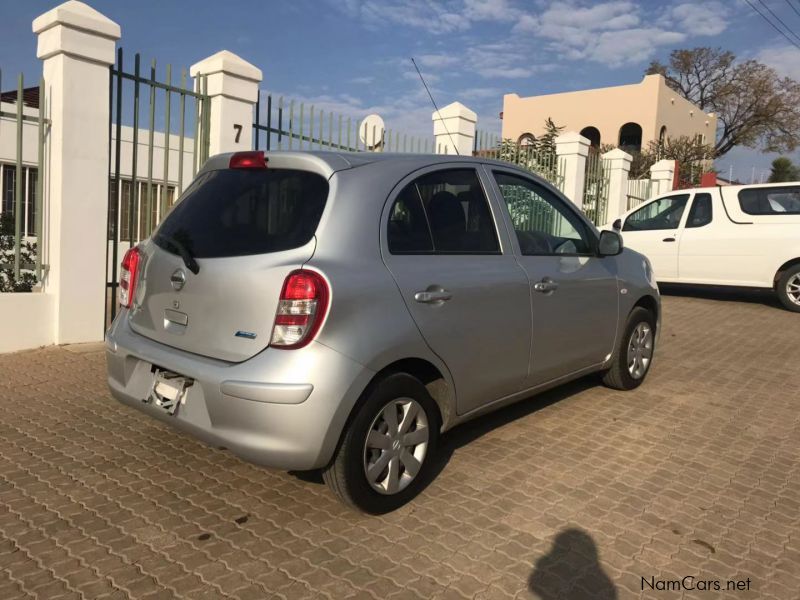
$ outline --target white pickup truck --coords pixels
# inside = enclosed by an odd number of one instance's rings
[[[800,182],[716,187],[673,191],[645,202],[614,221],[612,227],[622,233],[625,245],[645,254],[651,261],[656,279],[660,282],[752,287],[773,289],[788,310],[800,312]]]

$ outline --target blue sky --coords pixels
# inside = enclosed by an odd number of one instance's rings
[[[151,0],[123,1],[92,0],[89,4],[122,25],[122,45],[129,54],[139,51],[145,64],[155,57],[161,70],[166,63],[185,67],[221,49],[232,50],[264,71],[263,88],[358,118],[375,111],[383,116],[389,129],[429,136],[431,107],[408,58],[416,57],[440,107],[457,99],[479,113],[479,128],[498,131],[503,93],[531,95],[637,82],[652,58],[665,59],[672,48],[706,45],[728,48],[741,57],[758,58],[784,74],[800,80],[800,52],[774,31],[742,0],[588,1],[574,0],[298,0],[284,1],[228,0],[224,2]],[[9,88],[10,76],[21,71],[35,79],[40,73],[30,21],[56,4],[52,0],[0,1],[0,65],[4,74],[3,88]],[[758,178],[774,156],[739,148],[717,162],[717,167],[726,174],[732,164],[735,176],[749,181],[754,166]],[[800,17],[789,8],[792,2],[800,11],[800,0],[763,0],[800,36]]]

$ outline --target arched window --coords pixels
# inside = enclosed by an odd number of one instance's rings
[[[665,143],[667,135],[667,129],[666,125],[665,125],[660,128],[659,137],[659,145],[663,145]]]
[[[642,129],[640,125],[633,122],[625,123],[620,129],[619,134],[619,141],[618,145],[621,149],[625,150],[640,151],[642,142]]]
[[[535,136],[530,133],[524,133],[518,138],[517,143],[522,146],[529,146],[534,144],[535,140]]]
[[[587,126],[580,131],[580,135],[586,138],[590,141],[591,146],[596,149],[600,147],[601,136],[599,131],[596,127],[592,126]]]

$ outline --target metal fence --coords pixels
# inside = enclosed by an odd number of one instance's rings
[[[0,156],[0,180],[2,199],[0,203],[0,292],[30,291],[43,280],[47,267],[42,260],[43,204],[44,150],[47,120],[45,116],[45,89],[44,80],[40,79],[37,86],[26,88],[24,77],[21,73],[17,78],[16,90],[0,93],[0,136],[11,135],[16,136],[12,145],[2,144],[3,148],[13,148],[10,156]],[[25,144],[25,138],[36,146],[35,154]],[[2,72],[0,72],[0,90],[2,90]],[[8,110],[4,107],[14,104],[13,110]]]
[[[585,177],[583,193],[583,210],[588,218],[597,225],[603,225],[608,219],[607,211],[609,191],[609,166],[608,161],[603,159],[597,151],[590,151],[586,161]]]
[[[565,179],[565,161],[557,155],[554,148],[542,148],[531,145],[522,144],[510,139],[502,139],[495,135],[478,131],[475,140],[474,155],[512,163],[537,174],[545,179],[558,189],[563,191]]]
[[[205,77],[201,74],[190,84],[186,69],[181,69],[179,82],[173,83],[172,65],[166,65],[163,80],[158,79],[156,60],[152,61],[148,72],[142,73],[140,53],[133,56],[133,72],[125,70],[123,48],[117,51],[117,63],[110,67],[109,163],[111,168],[109,181],[107,271],[107,320],[114,318],[117,306],[114,298],[118,284],[118,267],[122,252],[151,234],[208,157],[209,151],[210,105]]]
[[[270,93],[263,92],[259,94],[254,113],[253,145],[255,150],[326,150],[419,153],[444,153],[444,148],[436,144],[432,138],[410,135],[371,123],[367,120],[360,122],[352,117],[322,109],[314,105],[281,96],[276,98]]]
[[[629,210],[651,198],[653,194],[653,181],[650,179],[632,179],[628,181],[627,198],[627,210]]]

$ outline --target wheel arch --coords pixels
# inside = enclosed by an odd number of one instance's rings
[[[448,428],[449,423],[455,415],[455,393],[452,385],[441,369],[428,360],[416,357],[409,357],[396,360],[388,364],[377,372],[370,381],[356,404],[351,411],[351,417],[360,405],[364,396],[376,383],[385,377],[394,373],[406,373],[420,380],[431,396],[438,409],[440,422],[443,430]]]
[[[793,266],[800,265],[800,257],[796,257],[787,261],[780,266],[776,272],[773,279],[773,289],[777,289],[777,285],[784,272]]]
[[[660,306],[658,300],[653,296],[649,294],[645,294],[637,300],[635,304],[632,306],[631,311],[638,307],[641,307],[653,313],[656,318],[657,324],[660,320]]]

